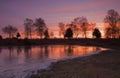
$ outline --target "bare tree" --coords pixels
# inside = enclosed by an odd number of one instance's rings
[[[9,25],[7,26],[6,26],[3,28],[2,29],[3,32],[9,35],[9,38],[13,38],[16,33],[18,30],[17,28],[12,26],[13,25]]]
[[[25,37],[28,38],[32,38],[32,34],[33,24],[33,20],[28,18],[26,18],[24,22],[25,30]]]
[[[78,37],[80,33],[80,27],[73,22],[70,22],[72,23],[67,25],[72,29],[73,33],[73,35],[76,37],[74,38],[78,38]]]
[[[42,38],[44,34],[44,32],[49,28],[47,28],[45,23],[43,19],[42,18],[38,18],[38,20],[37,18],[34,24],[36,28],[35,30],[36,30],[39,37]]]
[[[60,38],[62,36],[64,36],[66,28],[65,29],[65,24],[61,22],[58,24],[60,30],[59,31]]]
[[[104,21],[106,24],[107,22],[109,26],[105,29],[105,34],[107,38],[118,38],[119,36],[120,29],[119,31],[120,28],[118,27],[117,26],[118,21],[119,23],[120,17],[120,16],[118,12],[113,9],[110,10],[109,9],[105,18],[104,17]]]
[[[89,24],[88,23],[87,18],[82,16],[83,17],[78,17],[73,20],[75,21],[73,21],[75,25],[80,26],[80,30],[82,31],[84,37],[87,38],[87,32]]]

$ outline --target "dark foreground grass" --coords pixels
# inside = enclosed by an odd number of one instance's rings
[[[80,39],[76,38],[78,39],[0,39],[0,46],[24,46],[28,45],[26,46],[39,45],[52,45],[50,44],[54,45],[53,44],[57,45],[55,44],[60,45],[65,45],[63,44],[72,45],[86,45],[94,46],[98,45],[96,46],[107,45],[116,45],[116,44],[120,46],[120,44],[117,43],[120,43],[120,39],[95,39],[85,38],[87,39],[83,38],[78,38]]]
[[[78,58],[70,60],[57,62],[58,63],[53,64],[50,70],[44,70],[35,75],[33,75],[29,78],[120,78],[120,51],[119,47],[113,47],[117,49],[113,50],[110,50],[104,51],[99,54],[94,55],[81,58]]]

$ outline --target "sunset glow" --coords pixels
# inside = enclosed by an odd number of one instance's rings
[[[85,16],[88,20],[89,23],[93,22],[96,23],[96,27],[97,27],[103,32],[104,27],[104,23],[103,21],[106,14],[107,10],[112,9],[114,9],[120,12],[120,8],[119,6],[120,0],[99,0],[101,1],[95,0],[58,0],[35,0],[37,1],[31,0],[1,0],[0,3],[0,28],[1,28],[7,25],[12,25],[17,27],[21,33],[24,33],[24,24],[23,26],[24,21],[26,18],[30,18],[34,20],[40,17],[44,19],[50,32],[53,31],[55,33],[55,37],[58,37],[58,29],[59,31],[58,24],[60,22],[62,22],[66,24],[70,23],[75,18],[81,16]],[[1,34],[3,34],[1,30],[0,33]],[[34,37],[36,37],[35,35]]]
[[[120,60],[118,60],[120,57],[120,4],[120,0],[0,0],[0,78],[120,78]]]

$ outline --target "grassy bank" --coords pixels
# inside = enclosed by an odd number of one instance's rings
[[[120,57],[120,49],[118,45],[120,43],[117,43],[113,45],[104,45],[100,44],[100,45],[106,47],[114,49],[112,50],[108,50],[104,51],[99,54],[96,54],[94,55],[81,58],[77,58],[70,60],[64,61],[60,61],[56,63],[55,63],[52,65],[50,70],[46,70],[38,71],[38,74],[34,75],[33,75],[29,78],[120,78],[120,59],[119,61]]]

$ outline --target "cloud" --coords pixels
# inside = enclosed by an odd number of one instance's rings
[[[90,1],[78,2],[74,2],[74,4],[72,5],[67,4],[63,4],[59,7],[50,9],[47,11],[49,15],[50,14],[56,14],[69,13],[82,12],[86,11],[87,12],[88,11],[101,10],[105,11],[103,9],[107,8],[108,7],[113,7],[113,9],[116,4],[116,6],[119,5],[117,2],[118,1],[120,2],[119,0],[100,0],[101,1],[95,0],[91,0],[91,3]],[[95,2],[92,2],[93,1]]]
[[[80,3],[75,5],[74,3],[74,5],[70,5],[64,4],[62,4],[67,6],[62,6],[57,8],[53,8],[49,10],[48,9],[48,13],[64,13],[75,12],[87,10],[97,8],[95,7],[99,7],[103,5],[103,3],[97,3],[99,2],[93,3],[86,2],[84,3]]]
[[[112,8],[114,9],[114,8],[118,10],[120,13],[120,9],[119,6],[120,0],[88,0],[9,0],[0,0],[0,17],[1,17],[0,21],[0,25],[7,24],[12,24],[16,23],[18,24],[22,23],[23,25],[24,18],[31,18],[33,19],[37,17],[41,17],[41,16],[47,20],[47,23],[52,24],[52,25],[62,21],[69,22],[73,19],[72,18],[77,16],[84,15],[88,18],[94,21],[97,20],[102,20],[104,15],[107,11],[108,10]]]

